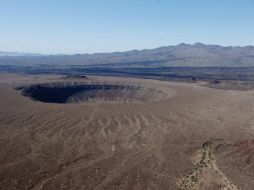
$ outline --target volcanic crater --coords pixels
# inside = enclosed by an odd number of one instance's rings
[[[54,83],[34,84],[27,86],[23,86],[16,89],[21,90],[23,96],[30,97],[32,100],[47,103],[56,103],[60,104],[73,103],[96,102],[145,102],[154,101],[166,96],[166,94],[160,91],[154,89],[141,87],[137,86],[128,85],[110,84],[93,84],[61,83],[56,83],[52,82]]]

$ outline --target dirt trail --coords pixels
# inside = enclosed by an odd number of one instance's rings
[[[202,149],[202,153],[200,161],[193,167],[192,171],[185,175],[183,179],[180,181],[179,186],[179,190],[194,190],[198,189],[197,185],[202,176],[202,174],[208,170],[214,170],[217,176],[218,177],[224,181],[226,185],[223,189],[226,190],[238,190],[240,189],[230,182],[230,181],[225,175],[224,173],[220,171],[216,164],[216,161],[213,153],[212,152],[212,141],[207,141],[209,142],[204,143]]]

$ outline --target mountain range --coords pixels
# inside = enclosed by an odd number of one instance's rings
[[[48,55],[16,53],[4,52],[0,52],[0,65],[73,65],[100,66],[105,67],[109,66],[114,67],[187,67],[250,67],[254,66],[254,46],[246,46],[242,47],[238,46],[230,46],[226,47],[218,45],[208,45],[200,43],[196,43],[192,45],[183,43],[175,46],[165,46],[153,49],[135,50],[124,52],[103,53],[87,54],[63,55]]]

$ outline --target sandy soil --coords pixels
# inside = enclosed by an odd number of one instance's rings
[[[21,85],[51,82],[63,82],[63,76],[32,76],[0,74],[0,189],[8,190],[21,189],[46,190],[57,189],[89,190],[116,189],[136,190],[159,189],[241,189],[252,190],[254,186],[254,142],[254,91],[238,91],[213,89],[193,84],[178,83],[126,78],[102,77],[87,77],[93,83],[101,83],[139,86],[158,90],[168,95],[155,100],[141,103],[116,103],[100,102],[73,104],[59,104],[38,102],[23,96],[13,88]],[[206,142],[212,142],[208,147]]]

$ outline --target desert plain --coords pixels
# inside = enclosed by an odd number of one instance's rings
[[[30,75],[8,74],[0,74],[0,189],[7,190],[52,190],[56,189],[89,190],[165,190],[190,190],[194,189],[203,190],[233,190],[237,189],[252,190],[254,185],[254,90],[227,90],[210,88],[199,82],[195,83],[174,82],[145,79],[89,76],[83,78],[75,77],[64,77],[60,75]],[[61,88],[78,85],[91,89],[84,92],[73,93],[63,103],[45,102],[36,100],[28,94],[24,95],[24,90],[34,85],[38,91],[37,85],[41,85],[44,89]]]

